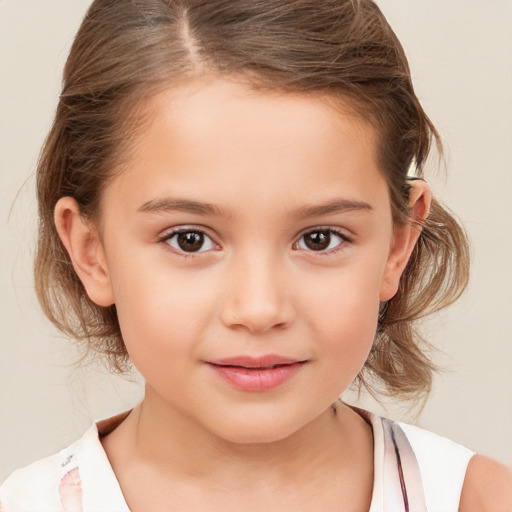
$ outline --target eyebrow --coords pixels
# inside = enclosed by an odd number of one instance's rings
[[[334,199],[325,203],[317,205],[305,205],[291,212],[290,212],[292,216],[302,218],[315,217],[337,213],[342,213],[350,211],[366,211],[370,212],[373,211],[373,207],[367,202],[357,200],[341,199]]]
[[[138,208],[138,212],[145,213],[153,213],[179,211],[189,213],[208,216],[231,217],[231,214],[225,209],[216,205],[204,202],[186,199],[168,198],[164,198],[162,199],[152,200],[145,203],[140,207]]]
[[[138,208],[138,212],[143,213],[154,213],[178,211],[199,215],[231,218],[234,216],[226,209],[214,204],[187,199],[167,198],[147,201],[142,206]],[[341,199],[334,199],[325,203],[317,205],[306,205],[289,212],[290,217],[302,218],[315,217],[337,213],[341,213],[349,211],[373,211],[373,207],[369,203],[357,200]]]

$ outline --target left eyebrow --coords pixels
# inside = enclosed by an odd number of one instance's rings
[[[315,217],[337,213],[343,213],[349,211],[366,211],[370,212],[373,211],[373,207],[367,202],[357,200],[341,199],[334,199],[325,203],[317,205],[306,205],[290,212],[291,216],[300,218]]]
[[[187,199],[173,198],[163,198],[149,201],[140,206],[137,211],[141,213],[153,213],[179,211],[187,213],[209,216],[231,217],[231,214],[225,209],[214,204]]]

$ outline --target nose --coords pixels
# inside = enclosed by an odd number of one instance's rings
[[[290,297],[290,289],[286,284],[286,271],[269,254],[259,254],[251,257],[242,258],[231,266],[228,279],[228,292],[222,305],[221,317],[224,324],[231,328],[245,329],[253,333],[263,333],[272,329],[287,327],[293,319],[293,309]]]

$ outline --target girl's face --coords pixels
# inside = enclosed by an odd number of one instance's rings
[[[320,416],[353,381],[367,358],[375,333],[380,302],[391,298],[412,246],[410,227],[393,227],[388,187],[377,166],[375,131],[359,118],[338,112],[316,98],[255,92],[233,83],[213,79],[171,89],[153,98],[144,108],[153,116],[142,135],[138,136],[126,167],[103,194],[101,234],[97,257],[105,278],[85,285],[92,299],[105,305],[115,302],[126,347],[133,361],[146,380],[148,397],[156,398],[161,406],[226,440],[238,442],[265,442],[285,438]]]

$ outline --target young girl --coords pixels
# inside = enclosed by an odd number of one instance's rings
[[[415,96],[404,51],[377,7],[370,0],[129,0],[95,0],[86,16],[69,55],[59,107],[38,168],[40,231],[36,267],[37,292],[46,315],[63,331],[107,357],[113,370],[125,370],[131,361],[146,380],[145,398],[135,409],[93,425],[80,440],[57,454],[12,474],[0,489],[1,511],[257,511],[272,508],[288,511],[511,511],[511,471],[446,439],[406,424],[399,424],[344,404],[337,399],[353,382],[411,400],[428,394],[433,366],[423,352],[413,321],[456,300],[467,282],[467,245],[462,229],[431,195],[422,173],[432,140],[440,147],[439,136]]]

